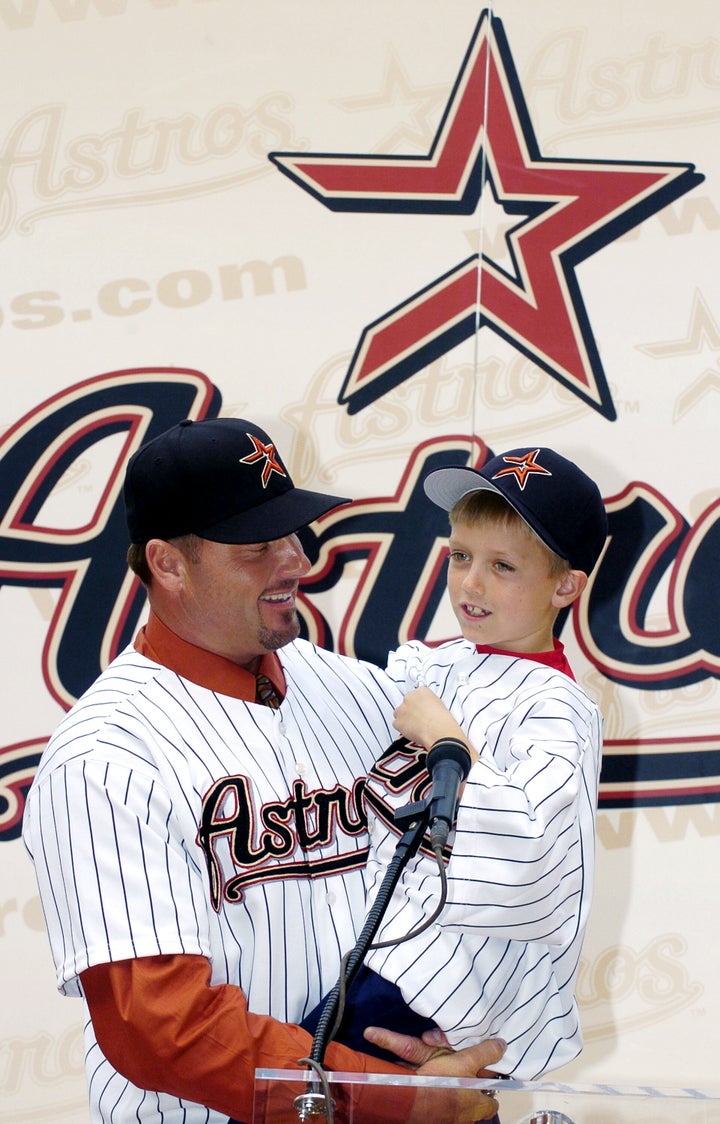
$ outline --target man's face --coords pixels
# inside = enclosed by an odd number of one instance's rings
[[[308,572],[310,565],[295,534],[266,543],[250,544],[223,544],[205,540],[199,541],[199,556],[196,561],[187,560],[180,602],[184,636],[195,644],[254,671],[261,656],[282,647],[296,638],[300,628],[296,610],[296,597],[299,580]]]
[[[552,649],[552,627],[557,611],[553,598],[563,578],[551,573],[551,557],[538,540],[528,535],[520,524],[513,522],[506,524],[482,521],[478,523],[457,522],[452,530],[449,545],[448,589],[452,606],[464,636],[473,642],[515,652],[545,651]]]

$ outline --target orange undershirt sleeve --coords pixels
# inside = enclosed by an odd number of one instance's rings
[[[311,1035],[299,1027],[249,1012],[242,989],[228,984],[210,986],[210,963],[201,956],[184,954],[141,958],[94,965],[80,975],[99,1046],[112,1065],[136,1086],[189,1099],[240,1120],[252,1120],[255,1070],[259,1068],[294,1069],[313,1047]],[[329,1070],[355,1072],[406,1073],[406,1068],[330,1043],[323,1062]]]

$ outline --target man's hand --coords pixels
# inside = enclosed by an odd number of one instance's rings
[[[366,1039],[396,1055],[400,1061],[413,1068],[418,1075],[427,1076],[468,1077],[472,1078],[495,1076],[488,1068],[498,1062],[505,1051],[506,1043],[498,1038],[486,1040],[476,1045],[457,1051],[439,1043],[444,1037],[438,1038],[438,1031],[427,1032],[421,1039],[376,1027],[369,1027],[363,1032]]]
[[[475,1078],[495,1076],[487,1068],[501,1059],[507,1044],[502,1039],[489,1039],[474,1046],[455,1051],[448,1046],[444,1035],[438,1030],[426,1032],[421,1039],[382,1029],[370,1027],[365,1030],[365,1038],[397,1054],[400,1059],[414,1068],[414,1074],[421,1076]],[[481,1089],[432,1087],[420,1086],[416,1091],[411,1109],[402,1117],[410,1124],[425,1124],[429,1120],[441,1120],[446,1124],[472,1124],[497,1117],[498,1102],[492,1095]]]

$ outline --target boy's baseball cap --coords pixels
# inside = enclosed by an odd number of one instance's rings
[[[270,541],[287,536],[349,499],[296,488],[269,435],[254,423],[234,417],[182,421],[145,444],[129,459],[124,486],[126,515],[131,541],[140,545],[152,538],[169,539],[192,533],[215,542],[239,544]]]
[[[516,448],[492,458],[480,470],[461,466],[440,468],[430,472],[424,481],[424,491],[434,503],[448,511],[467,493],[485,490],[501,495],[515,510],[549,548],[568,562],[571,568],[590,574],[601,553],[607,538],[607,517],[600,492],[594,481],[574,463],[550,448]]]

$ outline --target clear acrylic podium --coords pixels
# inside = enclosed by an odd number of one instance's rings
[[[601,1085],[566,1085],[547,1081],[477,1080],[348,1073],[327,1074],[332,1103],[331,1124],[474,1124],[475,1120],[493,1119],[496,1110],[501,1124],[676,1124],[720,1124],[720,1091],[708,1092],[686,1088],[616,1087]],[[328,1120],[316,1075],[312,1071],[260,1069],[256,1070],[253,1124],[296,1124],[303,1120],[311,1124],[325,1124]]]

